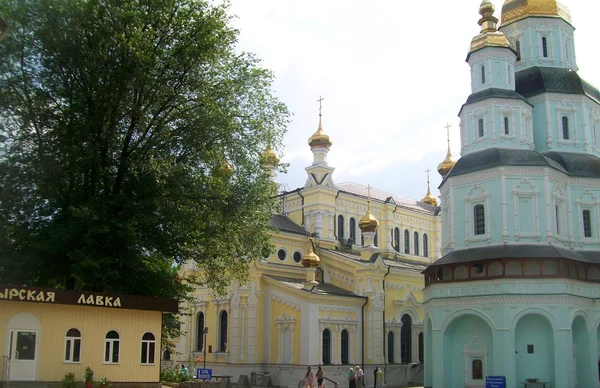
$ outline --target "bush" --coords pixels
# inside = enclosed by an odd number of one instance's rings
[[[67,373],[63,378],[61,381],[61,387],[64,388],[76,388],[77,386],[77,380],[76,382],[74,373]]]
[[[174,366],[165,366],[161,368],[160,375],[160,381],[171,382],[183,382],[187,381],[192,380],[192,376],[190,371],[186,374],[184,374]]]

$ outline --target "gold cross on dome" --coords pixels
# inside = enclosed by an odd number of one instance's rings
[[[444,127],[447,131],[447,140],[449,144],[450,139],[449,134],[449,130],[451,126],[448,122],[447,125]]]
[[[427,182],[429,185],[430,176],[430,172],[432,171],[428,168],[425,172],[427,173]]]
[[[318,103],[319,101],[319,115],[321,115],[322,106],[322,102],[324,99],[321,95],[317,101]]]

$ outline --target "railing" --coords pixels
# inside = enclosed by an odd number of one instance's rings
[[[2,356],[2,367],[0,377],[0,387],[4,387],[8,388],[10,383],[9,381],[10,377],[10,359],[6,356]]]
[[[325,380],[334,384],[334,388],[339,388],[339,382],[337,382],[326,377],[324,377],[324,381]]]

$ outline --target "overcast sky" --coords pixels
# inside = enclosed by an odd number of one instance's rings
[[[431,169],[431,188],[435,197],[439,195],[437,188],[441,179],[435,168],[446,155],[446,122],[451,125],[451,143],[454,156],[459,157],[458,111],[470,93],[469,67],[465,60],[472,37],[479,33],[478,21],[480,0],[439,0],[417,1],[394,0],[232,0],[232,12],[238,17],[234,24],[241,30],[239,49],[257,54],[275,74],[274,93],[286,104],[294,115],[284,141],[284,149],[278,150],[283,162],[290,163],[288,173],[279,175],[277,180],[291,190],[303,186],[306,178],[305,168],[312,163],[312,155],[306,141],[318,127],[318,97],[323,96],[323,126],[333,142],[328,159],[330,165],[335,168],[334,183],[357,182],[413,199],[421,199],[426,192],[426,169]],[[597,26],[600,4],[599,0],[564,0],[571,12],[575,33],[575,46],[580,76],[600,88],[600,55]],[[503,0],[493,0],[499,19]]]

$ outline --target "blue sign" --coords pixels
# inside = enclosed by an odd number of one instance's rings
[[[486,388],[506,388],[506,380],[505,376],[486,376]]]
[[[212,369],[205,369],[197,368],[196,371],[196,379],[206,380],[207,381],[212,379]]]

